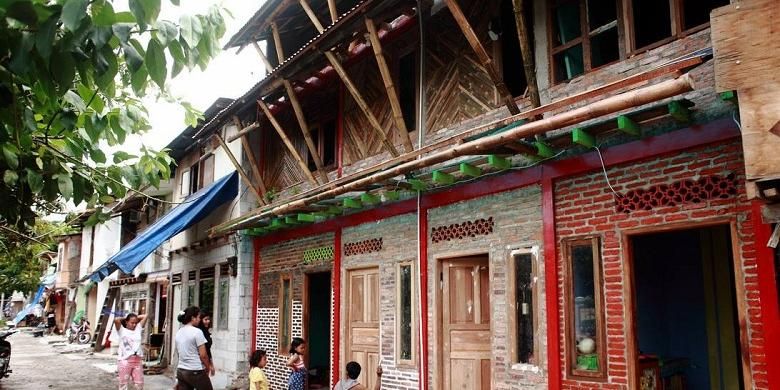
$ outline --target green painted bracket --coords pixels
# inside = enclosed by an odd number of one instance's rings
[[[413,191],[423,191],[427,188],[427,184],[423,181],[419,179],[409,179],[409,182],[412,187]]]
[[[281,218],[274,218],[271,224],[268,228],[272,230],[279,229],[286,227],[287,225],[283,219]]]
[[[295,225],[299,224],[297,217],[293,216],[286,216],[284,219],[286,224],[291,225]]]
[[[540,141],[536,141],[532,144],[536,147],[537,151],[537,155],[544,158],[550,158],[554,156],[555,152],[552,148],[552,147]]]
[[[737,98],[735,91],[731,90],[733,91],[726,91],[719,94],[720,98],[725,101],[735,101]]]
[[[389,201],[397,201],[400,197],[400,193],[397,191],[385,191],[383,195],[384,201],[388,202]]]
[[[581,128],[574,128],[572,132],[572,137],[573,143],[581,145],[590,148],[595,147],[596,143],[595,142],[595,137],[594,137]]]
[[[380,197],[369,193],[365,193],[361,194],[360,199],[363,204],[373,205],[381,203],[381,201]]]
[[[341,207],[337,206],[331,206],[324,212],[330,215],[339,215],[343,213],[343,209]]]
[[[323,211],[319,211],[312,213],[312,214],[315,219],[315,221],[318,220],[322,220],[327,219],[329,215],[327,212]]]
[[[682,122],[690,122],[690,113],[689,109],[678,101],[673,101],[668,104],[668,109],[669,115],[677,121]]]
[[[250,234],[256,236],[263,235],[268,232],[268,230],[264,228],[252,228]]]
[[[488,163],[493,167],[499,170],[501,170],[508,169],[511,165],[510,161],[507,159],[500,156],[494,155],[489,155],[488,158]]]
[[[617,116],[618,129],[630,135],[639,137],[641,133],[640,126],[630,118],[624,115]]]
[[[470,164],[463,162],[465,163],[460,163],[459,167],[459,171],[464,175],[472,177],[477,177],[481,176],[482,172],[480,168]]]
[[[432,175],[432,179],[434,183],[442,184],[446,185],[453,184],[455,181],[455,177],[452,175],[438,170],[434,170]]]
[[[313,214],[299,213],[297,216],[297,220],[298,222],[311,223],[315,222],[315,217]]]
[[[363,207],[361,201],[357,199],[346,198],[344,199],[343,200],[343,207],[347,208],[358,209],[362,208]]]

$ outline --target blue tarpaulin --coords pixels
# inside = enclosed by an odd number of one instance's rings
[[[238,192],[238,174],[234,172],[223,177],[188,197],[182,202],[123,247],[84,280],[88,278],[95,282],[99,282],[117,270],[128,274],[150,254],[166,241],[206,217],[223,204],[235,198]]]
[[[46,286],[42,283],[39,287],[32,301],[21,310],[16,316],[12,322],[14,324],[18,324],[25,317],[31,312],[35,305],[37,305],[40,301]]]

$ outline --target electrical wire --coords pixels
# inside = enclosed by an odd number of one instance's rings
[[[615,190],[611,184],[609,177],[607,173],[605,164],[599,146],[593,146],[593,147],[597,152],[601,165],[603,174],[607,183],[608,186],[613,193],[617,198],[621,198],[624,196]]]

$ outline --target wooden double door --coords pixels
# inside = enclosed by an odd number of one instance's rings
[[[440,323],[442,347],[442,364],[441,389],[472,389],[489,390],[491,385],[491,340],[490,279],[487,255],[443,260],[442,262],[440,307],[441,312]]]
[[[370,389],[374,388],[376,381],[376,370],[380,362],[379,348],[380,342],[379,315],[380,302],[379,287],[379,268],[370,268],[348,271],[347,278],[347,296],[348,304],[346,310],[347,325],[346,360],[343,366],[350,361],[356,361],[362,366],[362,372],[358,380]],[[341,377],[345,377],[344,367],[339,367],[342,372]]]

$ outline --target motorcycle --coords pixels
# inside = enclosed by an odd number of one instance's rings
[[[11,345],[8,341],[4,340],[9,336],[17,332],[17,330],[10,330],[8,331],[0,331],[0,379],[10,376],[9,375],[12,371],[10,368]]]
[[[90,323],[86,319],[82,318],[79,324],[72,322],[69,327],[66,331],[66,336],[70,344],[74,342],[74,341],[78,341],[79,344],[87,344],[91,341],[92,337],[90,331]]]

